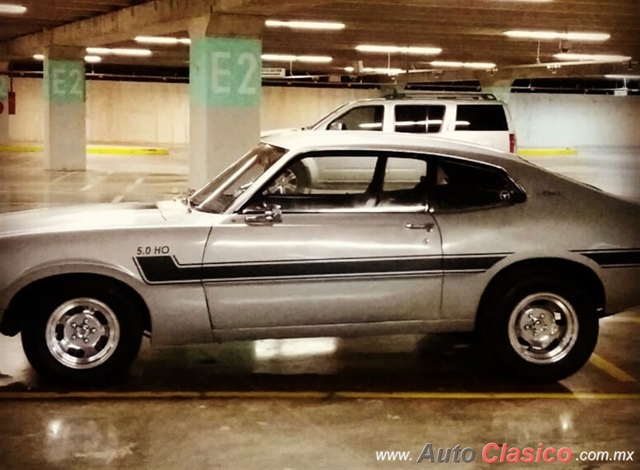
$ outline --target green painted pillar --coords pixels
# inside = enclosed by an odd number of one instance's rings
[[[190,51],[190,154],[189,185],[197,189],[222,171],[259,141],[260,127],[261,75],[261,43],[260,36],[264,23],[263,17],[222,14],[213,15],[193,20],[190,29],[191,42]]]
[[[47,170],[86,170],[86,165],[85,74],[84,59],[85,49],[77,47],[51,46],[45,49],[44,76],[45,129],[44,150]]]
[[[6,62],[0,62],[0,145],[9,143],[9,104],[8,100],[10,88],[10,79],[7,73],[9,64]]]

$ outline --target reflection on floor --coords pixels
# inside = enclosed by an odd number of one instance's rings
[[[177,348],[153,349],[147,343],[130,372],[120,381],[107,386],[70,390],[37,380],[21,353],[19,338],[0,339],[0,457],[3,469],[160,468],[164,469],[343,468],[399,468],[385,452],[404,452],[407,460],[435,463],[438,449],[466,450],[465,459],[473,459],[471,468],[490,468],[487,461],[500,458],[501,446],[553,450],[547,456],[569,458],[562,468],[634,468],[628,456],[639,453],[640,353],[637,339],[640,329],[640,309],[602,321],[602,335],[596,353],[611,365],[626,372],[633,380],[623,381],[591,363],[562,383],[542,384],[517,382],[488,362],[471,344],[469,335],[345,339],[275,340]],[[597,462],[598,452],[609,452],[611,457],[625,460]],[[449,463],[462,462],[451,454]]]

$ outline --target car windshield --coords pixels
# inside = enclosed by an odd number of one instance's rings
[[[217,213],[221,213],[227,210],[236,198],[240,196],[260,176],[285,154],[287,150],[269,145],[264,143],[260,143],[200,189],[193,194],[189,199],[190,204],[200,210]]]

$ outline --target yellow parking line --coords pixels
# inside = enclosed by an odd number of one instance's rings
[[[0,145],[0,151],[3,152],[42,152],[44,147],[36,145],[6,145],[2,144],[4,145]]]
[[[87,146],[87,152],[91,154],[100,154],[123,155],[168,155],[170,151],[166,148],[150,148],[128,147],[114,147],[104,146],[100,147],[96,146]]]
[[[589,360],[592,364],[616,379],[622,382],[636,382],[635,378],[616,366],[593,352]]]
[[[380,392],[336,392],[335,395],[344,398],[364,398],[379,399],[386,398],[421,399],[478,400],[494,400],[543,399],[574,400],[593,399],[600,400],[604,399],[608,400],[629,399],[635,400],[640,399],[640,393],[626,393],[622,394],[610,393],[551,393],[503,392],[499,393],[463,392],[459,393],[453,392],[392,392],[388,393]]]
[[[517,154],[521,156],[533,157],[538,156],[569,156],[577,154],[577,149],[573,148],[531,148],[527,149],[519,149]]]
[[[97,146],[91,145],[87,147],[87,153],[92,154],[130,155],[169,155],[169,149],[160,147],[134,147],[112,146]],[[4,145],[0,145],[0,152],[42,152],[45,148],[41,145],[20,145],[16,144]]]
[[[0,392],[0,400],[28,400],[81,399],[252,399],[329,399],[333,398],[352,399],[397,399],[444,400],[517,400],[521,399],[532,400],[539,399],[550,400],[640,400],[640,393],[520,393],[516,392],[510,393],[436,392],[354,392],[347,391],[325,392],[302,391],[296,392],[261,391],[212,391],[208,392],[182,391],[153,392],[149,391],[127,392],[92,392],[87,391],[62,393],[54,392]]]

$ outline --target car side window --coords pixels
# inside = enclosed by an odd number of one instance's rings
[[[441,129],[445,112],[445,105],[396,105],[394,109],[395,125],[395,132],[406,133],[438,133]]]
[[[378,159],[375,155],[318,155],[312,154],[290,163],[273,178],[267,184],[247,207],[259,207],[264,203],[279,205],[283,212],[303,212],[325,210],[351,210],[376,205],[371,187]]]
[[[376,105],[378,106],[363,106],[355,107],[339,117],[333,120],[327,127],[328,130],[345,130],[368,131],[382,131],[383,126],[384,106]]]
[[[434,204],[437,210],[465,210],[511,204],[522,200],[523,194],[503,170],[482,165],[475,165],[464,162],[446,161],[440,161],[437,165],[434,192]]]
[[[245,209],[245,213],[262,211],[266,204],[280,206],[283,213],[310,212],[332,210],[344,211],[373,210],[387,211],[406,210],[425,210],[428,192],[427,181],[427,157],[420,158],[412,155],[397,156],[391,152],[341,153],[320,154],[312,153],[291,162],[281,170],[254,196]]]
[[[500,104],[471,104],[467,105],[459,104],[457,107],[455,127],[455,131],[508,131],[508,125],[504,107]]]
[[[396,208],[396,209],[416,207],[425,207],[427,203],[429,184],[427,177],[428,173],[427,171],[428,167],[426,158],[412,157],[406,157],[400,158],[391,156],[387,158],[384,175],[384,179],[377,203],[377,206],[383,208]]]

